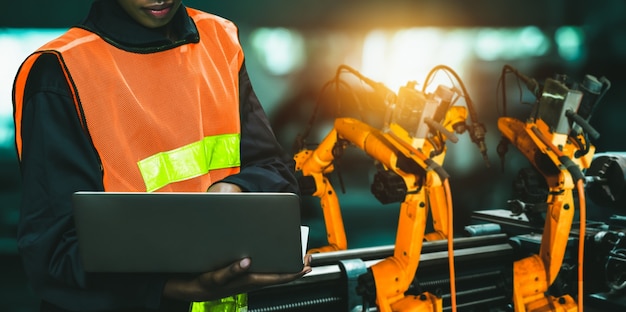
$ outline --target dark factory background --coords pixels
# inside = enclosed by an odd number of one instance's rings
[[[522,156],[511,147],[503,167],[495,149],[501,137],[496,126],[502,104],[498,91],[500,75],[505,64],[510,64],[525,74],[538,80],[557,74],[564,74],[579,80],[587,74],[610,79],[612,85],[592,117],[591,123],[602,136],[594,142],[597,152],[626,151],[626,78],[626,2],[619,0],[592,1],[574,0],[526,0],[522,1],[482,0],[410,0],[222,1],[186,0],[187,5],[212,12],[232,20],[238,24],[249,70],[255,89],[269,116],[277,136],[288,152],[293,154],[297,135],[305,131],[323,85],[333,77],[339,65],[345,64],[359,70],[362,74],[395,90],[411,81],[423,82],[430,69],[442,63],[455,70],[466,85],[480,120],[487,128],[486,140],[490,165],[486,166],[478,150],[465,132],[457,144],[449,144],[444,167],[451,177],[455,230],[471,223],[471,211],[503,208],[512,191],[512,181],[520,168],[529,165]],[[79,0],[51,1],[28,0],[24,1],[4,1],[0,16],[0,212],[0,312],[35,311],[36,305],[20,266],[15,239],[20,191],[20,177],[14,146],[11,93],[13,79],[20,62],[35,48],[61,33],[84,15],[91,1]],[[330,178],[338,191],[349,247],[353,248],[394,244],[398,209],[398,204],[379,205],[370,192],[370,185],[375,168],[372,160],[361,151],[348,149]],[[311,227],[309,248],[325,244],[325,227],[317,199],[304,196],[302,215],[303,223]],[[319,143],[329,129],[328,124],[344,99],[338,97],[336,101],[325,101],[307,143]],[[514,83],[509,83],[508,113],[522,119],[528,115],[529,106],[519,101],[528,95]],[[616,212],[598,208],[589,210],[589,218],[601,219]]]

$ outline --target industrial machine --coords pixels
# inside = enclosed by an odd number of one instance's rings
[[[626,193],[626,152],[604,152],[595,154],[590,166],[586,169],[584,178],[585,182],[586,204],[590,212],[584,223],[584,272],[580,276],[579,249],[581,234],[576,222],[568,235],[562,263],[558,274],[546,292],[551,296],[557,298],[568,296],[575,298],[584,298],[584,310],[589,311],[626,311],[626,233],[626,214],[624,210],[624,201]],[[510,201],[510,209],[500,209],[477,211],[473,212],[473,219],[478,221],[481,227],[497,228],[497,233],[506,234],[513,249],[513,259],[518,260],[527,256],[537,254],[542,247],[543,235],[543,227],[547,217],[547,210],[541,207],[547,197],[545,179],[532,168],[522,168],[519,175],[512,184],[515,190],[515,199]],[[546,306],[542,311],[561,311],[557,305]],[[579,275],[584,281],[583,295],[579,294]],[[583,302],[579,299],[574,310],[580,309],[578,305]]]
[[[528,207],[545,201],[545,187],[542,176],[525,168],[513,184],[517,190],[515,198],[524,200],[527,206],[519,212],[519,203],[511,203],[511,210],[494,209],[474,212],[473,218],[479,222],[468,226],[454,239],[457,307],[459,311],[472,312],[513,312],[513,262],[530,254],[536,254],[541,247],[543,222],[539,222],[544,214]],[[589,312],[626,311],[626,217],[624,211],[626,195],[626,152],[595,153],[590,166],[585,173],[586,189],[589,206],[597,213],[596,220],[586,220],[584,268],[585,311]],[[297,281],[265,288],[249,294],[249,312],[288,311],[304,311],[313,312],[332,311],[369,312],[377,311],[375,307],[365,308],[362,302],[364,298],[356,291],[359,287],[358,278],[367,268],[393,255],[394,245],[360,248],[311,254],[313,271]],[[423,242],[419,266],[406,294],[418,296],[425,291],[443,297],[443,311],[451,311],[449,280],[446,271],[448,260],[446,240]],[[569,236],[561,270],[547,292],[558,298],[564,295],[577,297],[578,232],[575,225]]]
[[[503,160],[509,145],[514,145],[532,166],[521,168],[513,183],[514,197],[507,201],[508,209],[492,209],[472,212],[472,218],[478,223],[466,225],[464,233],[455,235],[449,222],[447,232],[433,224],[434,233],[407,233],[411,231],[424,231],[426,213],[411,215],[413,202],[420,201],[433,211],[443,206],[449,214],[433,215],[433,222],[449,221],[452,216],[445,171],[441,167],[444,150],[439,144],[454,139],[460,128],[451,126],[450,120],[465,121],[466,113],[455,108],[453,95],[442,117],[437,117],[442,105],[434,113],[425,115],[441,125],[431,125],[425,138],[414,128],[389,115],[382,127],[376,128],[361,120],[349,118],[336,118],[332,131],[315,150],[302,149],[297,159],[305,184],[308,178],[312,193],[322,187],[325,193],[318,193],[323,207],[335,213],[335,221],[341,221],[338,202],[330,200],[334,192],[326,176],[333,171],[333,163],[351,143],[366,152],[388,176],[374,178],[387,181],[371,189],[379,200],[392,198],[391,194],[404,194],[394,198],[403,200],[395,245],[355,249],[349,249],[345,240],[341,223],[325,222],[341,226],[329,229],[329,245],[319,250],[310,250],[313,271],[300,280],[249,293],[250,312],[271,311],[450,311],[487,312],[536,311],[626,311],[626,215],[623,210],[626,199],[626,152],[597,153],[591,141],[600,136],[589,123],[590,116],[610,86],[609,80],[588,75],[579,83],[564,75],[556,75],[540,83],[507,65],[503,68],[501,84],[505,91],[505,76],[512,74],[526,85],[535,99],[529,116],[525,121],[504,116],[497,121],[503,138],[497,149]],[[409,94],[420,93],[427,100],[442,90],[431,94],[415,90],[415,84],[408,84],[396,95],[374,82],[359,77],[388,100],[387,106],[398,110],[398,103],[417,103],[401,99]],[[446,200],[431,200],[427,189],[441,185]],[[411,198],[409,181],[420,184]],[[587,218],[586,206],[593,207],[594,220]],[[422,117],[420,124],[431,122]],[[393,189],[407,192],[388,192]]]
[[[557,75],[540,83],[522,74],[513,67],[504,65],[501,80],[503,91],[504,105],[506,109],[506,74],[513,74],[525,84],[536,99],[530,116],[524,121],[505,116],[498,119],[498,127],[504,137],[498,148],[499,156],[504,157],[507,144],[512,144],[526,157],[543,180],[531,179],[522,181],[536,181],[545,188],[538,187],[545,193],[537,192],[535,196],[544,197],[542,201],[529,202],[518,199],[509,202],[515,213],[519,215],[523,212],[535,220],[537,215],[545,214],[539,251],[514,262],[513,271],[513,304],[516,311],[583,311],[583,270],[586,215],[585,180],[584,171],[590,167],[594,155],[595,149],[591,141],[600,135],[588,122],[593,111],[604,93],[610,87],[610,82],[604,77],[599,80],[588,74],[581,83],[575,82],[564,75]],[[577,277],[577,301],[568,293],[555,296],[548,291],[561,271],[570,236],[573,219],[577,209],[579,214]],[[522,176],[533,176],[532,171]],[[573,197],[577,193],[577,200]]]
[[[334,120],[333,128],[314,150],[305,148],[301,136],[298,152],[295,156],[296,170],[301,176],[302,195],[319,196],[327,231],[328,246],[308,250],[310,254],[347,250],[347,243],[337,195],[327,176],[334,170],[334,162],[348,146],[354,145],[374,159],[377,170],[371,189],[374,196],[383,204],[401,202],[395,247],[393,255],[373,265],[359,276],[359,294],[365,298],[364,305],[376,305],[380,311],[442,311],[442,298],[436,294],[423,292],[418,295],[406,295],[420,262],[423,240],[430,241],[447,239],[448,245],[450,297],[452,310],[456,311],[452,210],[452,203],[448,175],[442,167],[446,151],[446,141],[457,142],[456,133],[463,133],[468,130],[486,160],[485,129],[478,121],[465,87],[455,72],[447,66],[441,65],[432,69],[420,91],[416,82],[410,82],[399,90],[397,95],[382,84],[371,80],[348,66],[342,65],[331,82],[338,86],[348,86],[346,82],[341,80],[341,74],[349,71],[383,97],[386,116],[382,127],[378,128],[356,118],[339,117]],[[456,78],[462,91],[441,85],[432,93],[426,92],[430,78],[439,70],[445,71]],[[467,109],[454,103],[463,97],[471,115],[472,124],[466,125]],[[432,215],[433,232],[425,233],[428,212]]]
[[[313,271],[300,279],[286,284],[271,286],[248,294],[248,312],[259,312],[279,311],[284,312],[318,312],[337,311],[356,312],[379,311],[378,307],[365,305],[363,295],[358,293],[360,276],[369,268],[394,255],[394,244],[374,247],[360,248],[311,254],[311,264]],[[468,312],[501,312],[510,311],[509,307],[511,290],[510,279],[514,251],[505,234],[491,234],[472,237],[457,237],[454,241],[455,254],[457,310]],[[442,297],[443,311],[452,311],[451,299],[452,294],[449,286],[447,240],[425,241],[422,246],[419,266],[406,294],[424,302],[429,298],[421,295],[427,293]],[[432,311],[427,307],[422,307],[422,311]]]

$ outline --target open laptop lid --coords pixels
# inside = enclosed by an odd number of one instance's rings
[[[297,195],[289,193],[131,193],[109,192],[77,192],[73,195],[74,213],[80,253],[86,272],[149,272],[200,273],[222,268],[244,257],[252,258],[250,272],[269,273],[288,273],[299,272],[303,267],[300,227],[300,201]]]

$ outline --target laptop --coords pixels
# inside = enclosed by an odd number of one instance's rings
[[[86,272],[188,273],[202,273],[222,268],[245,257],[251,258],[250,272],[263,273],[296,273],[303,269],[303,251],[301,238],[300,199],[296,194],[288,193],[192,193],[82,192],[73,193],[73,205],[79,252]]]

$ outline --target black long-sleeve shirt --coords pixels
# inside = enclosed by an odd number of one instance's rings
[[[97,154],[81,127],[69,87],[56,57],[44,54],[37,60],[29,74],[24,93],[24,102],[21,121],[22,157],[20,162],[22,177],[22,198],[18,231],[18,244],[24,268],[35,291],[42,299],[43,311],[81,310],[108,311],[165,309],[179,304],[160,298],[167,276],[158,274],[85,274],[79,260],[77,240],[72,216],[71,194],[78,190],[103,190],[102,172]],[[276,141],[264,111],[254,92],[244,65],[239,72],[241,133],[241,172],[222,181],[237,184],[245,191],[297,192],[297,183],[293,175],[292,161]],[[160,51],[200,40],[195,25],[182,6],[171,22],[179,40],[173,43],[157,31],[143,27],[130,18],[115,1],[95,1],[86,19],[78,25],[99,35],[108,42],[126,50],[144,53]],[[185,311],[185,304],[180,304],[181,311]],[[148,75],[145,79],[159,79]]]

